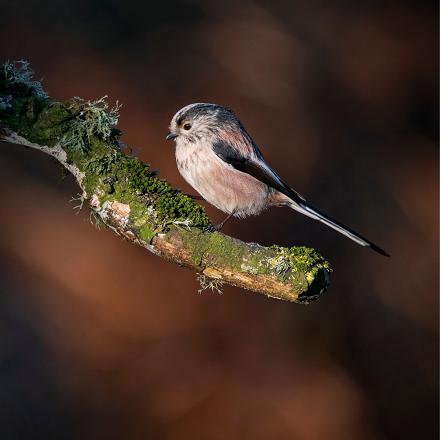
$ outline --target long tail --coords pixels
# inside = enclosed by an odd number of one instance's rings
[[[293,209],[301,213],[321,222],[349,238],[359,244],[368,247],[382,255],[389,257],[390,255],[382,249],[356,232],[321,212],[310,204],[304,201],[298,201],[298,203],[290,199],[287,204]]]

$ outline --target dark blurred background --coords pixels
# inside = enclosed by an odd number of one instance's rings
[[[232,107],[260,146],[268,161],[292,186],[324,210],[384,247],[393,256],[389,260],[358,246],[321,225],[285,209],[273,209],[257,218],[229,223],[225,232],[245,240],[281,245],[303,244],[315,247],[330,260],[334,269],[331,289],[319,302],[306,306],[285,303],[225,286],[223,296],[207,292],[198,296],[196,274],[166,262],[91,225],[87,208],[75,217],[71,198],[79,192],[71,177],[61,180],[61,171],[47,156],[6,144],[0,145],[0,438],[6,439],[262,439],[335,440],[436,439],[438,435],[438,244],[438,61],[437,2],[384,1],[185,1],[175,2],[15,0],[1,2],[0,59],[28,59],[50,95],[61,100],[75,96],[93,99],[104,95],[123,104],[120,122],[124,141],[174,185],[190,192],[176,170],[173,147],[164,140],[170,118],[182,106],[192,102],[216,102]],[[212,220],[220,220],[223,215],[208,206]]]

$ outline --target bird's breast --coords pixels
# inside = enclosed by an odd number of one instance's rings
[[[176,160],[179,171],[186,181],[205,199],[210,203],[226,213],[235,212],[235,215],[242,217],[257,214],[267,207],[269,196],[271,191],[266,185],[247,174],[239,171],[226,163],[215,154],[210,145],[200,143],[190,144],[176,143]]]

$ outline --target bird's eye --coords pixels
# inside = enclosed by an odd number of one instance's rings
[[[190,130],[191,128],[191,124],[189,123],[185,123],[183,126],[184,129],[186,130]]]

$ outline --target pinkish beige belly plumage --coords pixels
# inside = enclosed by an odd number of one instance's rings
[[[258,214],[268,206],[268,199],[272,199],[274,191],[266,185],[251,176],[236,170],[231,166],[223,162],[212,150],[209,146],[203,146],[177,142],[176,149],[176,160],[179,171],[184,178],[192,187],[198,191],[203,198],[223,212],[239,217],[244,217]]]

